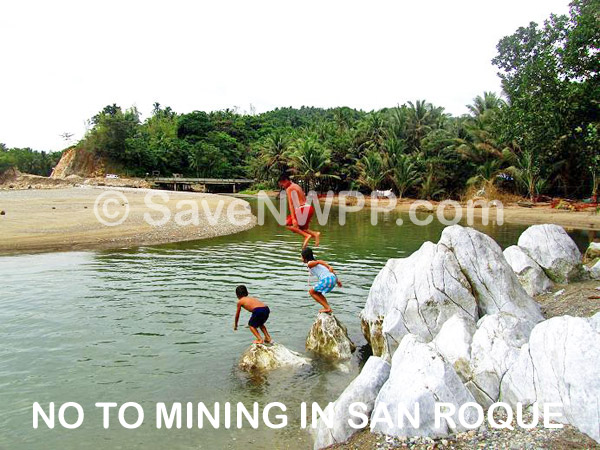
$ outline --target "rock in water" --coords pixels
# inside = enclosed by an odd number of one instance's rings
[[[584,258],[584,262],[587,263],[591,262],[599,258],[600,258],[600,242],[591,242],[588,247],[585,253]]]
[[[350,426],[347,420],[351,419],[356,423],[360,422],[358,418],[351,417],[349,408],[352,403],[358,402],[366,405],[366,409],[359,410],[368,416],[372,411],[375,399],[379,391],[388,378],[390,371],[390,364],[378,357],[372,355],[367,361],[361,372],[343,392],[337,400],[326,408],[325,413],[330,415],[332,421],[330,429],[324,420],[320,419],[314,432],[315,443],[313,448],[316,450],[327,447],[333,444],[344,442],[358,431]]]
[[[505,249],[503,253],[507,261],[510,265],[527,293],[531,296],[535,296],[547,292],[552,289],[553,283],[548,277],[540,266],[523,251],[520,247],[514,245]]]
[[[388,312],[393,306],[397,299],[395,294],[399,284],[402,280],[399,276],[406,265],[407,258],[393,258],[388,260],[386,264],[377,275],[369,291],[368,297],[365,306],[360,314],[362,331],[364,335],[371,347],[374,355],[379,356],[383,354],[385,345],[382,329],[383,321]]]
[[[530,227],[522,233],[518,241],[518,246],[522,248],[528,256],[541,266],[549,278],[557,283],[565,284],[583,277],[582,256],[574,241],[568,235],[563,228],[557,225],[549,224],[535,225]]]
[[[239,363],[239,369],[250,372],[257,371],[266,371],[284,367],[298,367],[304,365],[310,364],[310,360],[295,352],[289,350],[281,344],[276,343],[272,345],[253,344],[243,353]]]
[[[567,316],[554,317],[535,326],[532,332],[528,343],[521,348],[517,361],[513,364],[504,377],[501,386],[501,399],[515,406],[517,402],[522,402],[524,407],[537,401],[541,413],[544,403],[555,402],[561,404],[563,408],[553,408],[552,412],[562,412],[562,416],[552,420],[571,424],[600,443],[600,378],[597,371],[600,366],[600,312],[590,318],[583,318]]]
[[[474,321],[478,319],[477,304],[468,281],[462,272],[453,254],[446,247],[427,242],[408,258],[391,260],[375,281],[361,315],[365,336],[372,346],[374,354],[383,356],[389,360],[402,338],[409,333],[417,335],[427,341],[431,341],[439,331],[445,321],[456,314],[464,315]],[[376,319],[384,316],[379,327]]]
[[[404,337],[393,356],[390,375],[377,396],[371,417],[371,431],[396,436],[415,436],[444,437],[454,432],[466,431],[454,413],[454,425],[445,419],[440,420],[440,426],[436,428],[434,410],[436,402],[453,403],[457,412],[464,403],[476,401],[465,387],[450,363],[437,351],[434,344],[425,344],[418,336],[410,334]],[[416,427],[404,416],[403,426],[398,426],[400,410],[402,405],[410,415],[414,415],[414,407],[419,403],[420,420]],[[468,408],[465,412],[465,421],[471,424],[476,422],[476,414],[473,408]],[[392,422],[382,419],[386,417],[384,411],[388,412]]]
[[[515,273],[506,260],[499,245],[488,236],[473,229],[456,225],[445,228],[438,244],[427,242],[417,251],[407,258],[389,260],[374,281],[364,308],[360,313],[363,332],[375,355],[382,356],[389,360],[402,338],[409,333],[417,335],[429,342],[438,334],[443,324],[453,315],[458,314],[476,322],[482,315],[506,312],[537,323],[543,319],[539,306],[521,285]]]
[[[356,348],[348,336],[346,327],[331,313],[319,313],[316,320],[310,330],[306,340],[306,349],[324,358],[334,360],[340,360],[349,359]]]

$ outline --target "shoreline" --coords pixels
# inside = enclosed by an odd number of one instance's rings
[[[244,199],[257,198],[257,195],[231,194],[210,194],[168,191],[132,187],[80,185],[50,189],[28,189],[0,190],[0,211],[4,211],[6,215],[0,215],[0,228],[3,238],[0,242],[0,255],[64,251],[97,250],[167,244],[205,239],[233,234],[250,229],[256,225],[258,219],[251,214],[251,222],[245,226],[237,226],[230,223],[222,216],[214,227],[208,223],[200,205],[199,224],[181,227],[171,221],[163,227],[152,227],[143,220],[143,213],[149,209],[142,202],[148,192],[167,193],[171,199],[165,204],[175,215],[178,211],[174,205],[180,200],[206,200],[213,214],[219,200],[225,201],[225,211],[228,204],[234,201],[241,201],[248,205]],[[527,225],[550,223],[562,226],[568,230],[577,229],[593,232],[600,230],[600,215],[591,212],[557,210],[544,203],[528,208],[511,203],[503,207],[504,223]],[[121,225],[110,227],[102,225],[93,214],[94,199],[103,191],[119,191],[127,196],[131,212],[127,220]],[[392,211],[407,213],[416,199],[401,199]],[[371,197],[365,197],[365,208],[377,208],[388,212],[388,199],[380,199],[377,206],[372,205]],[[471,211],[475,220],[480,220],[487,208],[475,208]],[[495,207],[487,211],[492,224],[496,219]],[[467,216],[467,206],[461,202],[463,218]],[[340,202],[337,195],[332,204],[339,207]],[[419,215],[432,214],[419,208]],[[430,201],[435,209],[440,202]]]
[[[592,211],[576,211],[560,210],[552,208],[547,204],[540,203],[530,208],[519,206],[513,202],[503,206],[504,222],[519,225],[554,224],[562,226],[568,230],[573,229],[600,231],[600,214],[596,214]],[[392,211],[408,213],[413,203],[424,200],[415,199],[401,199]],[[490,222],[494,221],[496,208],[483,208],[477,207],[472,209],[474,218],[481,219],[484,210],[488,209]],[[375,207],[386,211],[389,204],[387,199],[380,199]],[[462,208],[462,218],[466,217],[468,208],[464,202],[459,202]],[[365,208],[373,208],[370,197],[365,196]],[[436,201],[430,201],[434,209],[433,214],[435,214],[435,209],[440,202]],[[333,205],[339,205],[339,198],[337,195],[333,201]],[[417,211],[421,214],[432,214],[419,208]],[[448,207],[447,211],[452,212],[452,208]],[[351,206],[350,201],[347,206]]]
[[[156,245],[199,240],[233,234],[250,229],[256,225],[257,219],[249,210],[249,204],[243,200],[220,195],[120,187],[71,187],[62,189],[0,190],[0,210],[6,213],[0,216],[0,228],[2,236],[0,240],[0,255],[4,256],[21,254],[65,251],[100,250]],[[106,226],[99,222],[94,213],[94,201],[104,192],[119,191],[125,196],[127,202],[111,205],[110,212],[118,213],[129,208],[127,219],[120,225]],[[149,212],[160,218],[162,213],[150,210],[144,203],[144,198],[148,192],[169,194],[169,201],[164,203],[158,197],[154,203],[168,208],[173,216],[164,226],[152,226],[144,220],[144,213]],[[199,211],[197,224],[182,226],[176,224],[172,218],[180,211],[190,211],[189,200],[195,200]],[[228,222],[225,212],[234,201],[245,203],[245,212],[236,204],[233,208],[243,220],[248,216],[248,224],[236,225]],[[220,201],[224,202],[223,212],[214,225],[208,222],[201,202],[205,202],[216,217],[218,211],[217,206]],[[176,204],[181,200],[187,200],[185,207],[177,209]]]

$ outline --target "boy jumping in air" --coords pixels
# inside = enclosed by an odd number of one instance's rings
[[[314,213],[314,206],[306,204],[306,197],[303,190],[298,184],[291,182],[289,176],[284,173],[279,177],[279,186],[286,191],[288,206],[290,213],[287,218],[286,225],[287,229],[304,237],[302,248],[306,248],[311,237],[315,239],[315,246],[319,246],[320,232],[311,231],[308,227]]]
[[[252,313],[251,317],[248,323],[250,330],[257,339],[252,342],[255,344],[270,344],[272,339],[264,325],[268,319],[270,312],[269,307],[257,299],[249,296],[246,286],[241,285],[236,288],[236,295],[238,299],[236,315],[235,316],[234,331],[237,331],[239,318],[242,307]],[[264,341],[260,335],[258,329],[262,331],[264,335]]]
[[[336,285],[342,288],[342,284],[338,279],[334,269],[323,260],[315,260],[312,249],[307,247],[302,250],[302,258],[304,263],[306,263],[311,275],[316,276],[319,280],[315,286],[309,290],[309,294],[324,308],[318,312],[328,313],[333,312],[324,295],[325,294],[331,292]]]

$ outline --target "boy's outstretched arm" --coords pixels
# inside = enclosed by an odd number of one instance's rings
[[[241,310],[241,304],[242,303],[238,302],[237,307],[237,309],[235,317],[234,327],[234,331],[236,331],[238,327],[238,323]]]

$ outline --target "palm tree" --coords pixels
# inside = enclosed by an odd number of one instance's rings
[[[273,169],[280,173],[285,168],[288,157],[289,143],[289,139],[281,130],[276,130],[269,135],[261,146],[260,149],[260,155],[267,169]]]
[[[387,138],[384,144],[384,161],[385,173],[397,189],[401,199],[405,192],[419,181],[420,177],[416,157],[405,153],[407,148],[405,141],[392,136]]]
[[[381,148],[386,137],[386,125],[383,116],[380,112],[371,112],[358,124],[359,130],[359,135],[360,143],[358,147],[361,150],[374,147],[378,149]]]
[[[314,186],[316,181],[332,178],[338,179],[337,175],[327,174],[326,171],[330,163],[330,151],[321,146],[317,141],[311,138],[298,139],[294,146],[294,150],[291,154],[291,165],[296,176],[306,183],[306,189],[309,190]]]
[[[484,92],[482,97],[479,95],[473,99],[473,105],[467,105],[467,107],[473,116],[477,117],[484,114],[488,111],[496,111],[505,106],[505,101],[500,98],[496,93],[492,92]]]
[[[487,186],[493,185],[498,175],[501,171],[501,168],[504,161],[496,159],[491,159],[486,161],[481,165],[478,166],[475,175],[467,180],[467,185],[472,185],[483,186],[485,190]]]
[[[429,166],[427,174],[422,180],[419,193],[420,197],[425,199],[430,200],[446,191],[444,189],[439,187],[439,181],[434,173],[434,165],[431,163]]]
[[[357,181],[359,184],[368,188],[372,191],[376,190],[380,185],[384,179],[386,174],[383,161],[380,154],[375,150],[370,149],[357,162],[357,166],[359,173]]]
[[[416,184],[421,180],[421,176],[419,172],[419,168],[417,163],[413,156],[405,154],[400,154],[394,159],[393,164],[390,168],[389,173],[390,179],[396,187],[398,191],[399,198],[402,198],[406,191]]]
[[[540,192],[545,186],[547,181],[540,174],[540,170],[538,162],[533,151],[529,150],[525,150],[518,153],[513,153],[505,152],[507,160],[512,161],[513,165],[506,169],[506,172],[514,176],[515,180],[524,188],[531,201],[534,201],[534,196]]]
[[[435,107],[430,103],[428,103],[424,100],[417,100],[416,103],[408,102],[405,133],[411,151],[420,151],[421,143],[422,139],[431,131],[437,128],[441,128],[448,117],[443,112],[443,108],[439,107]]]
[[[466,136],[454,139],[454,148],[464,157],[470,160],[481,164],[489,159],[502,159],[504,151],[509,148],[498,140],[497,134],[493,127],[494,122],[493,118],[494,110],[487,110],[473,119],[467,119],[463,126]]]

